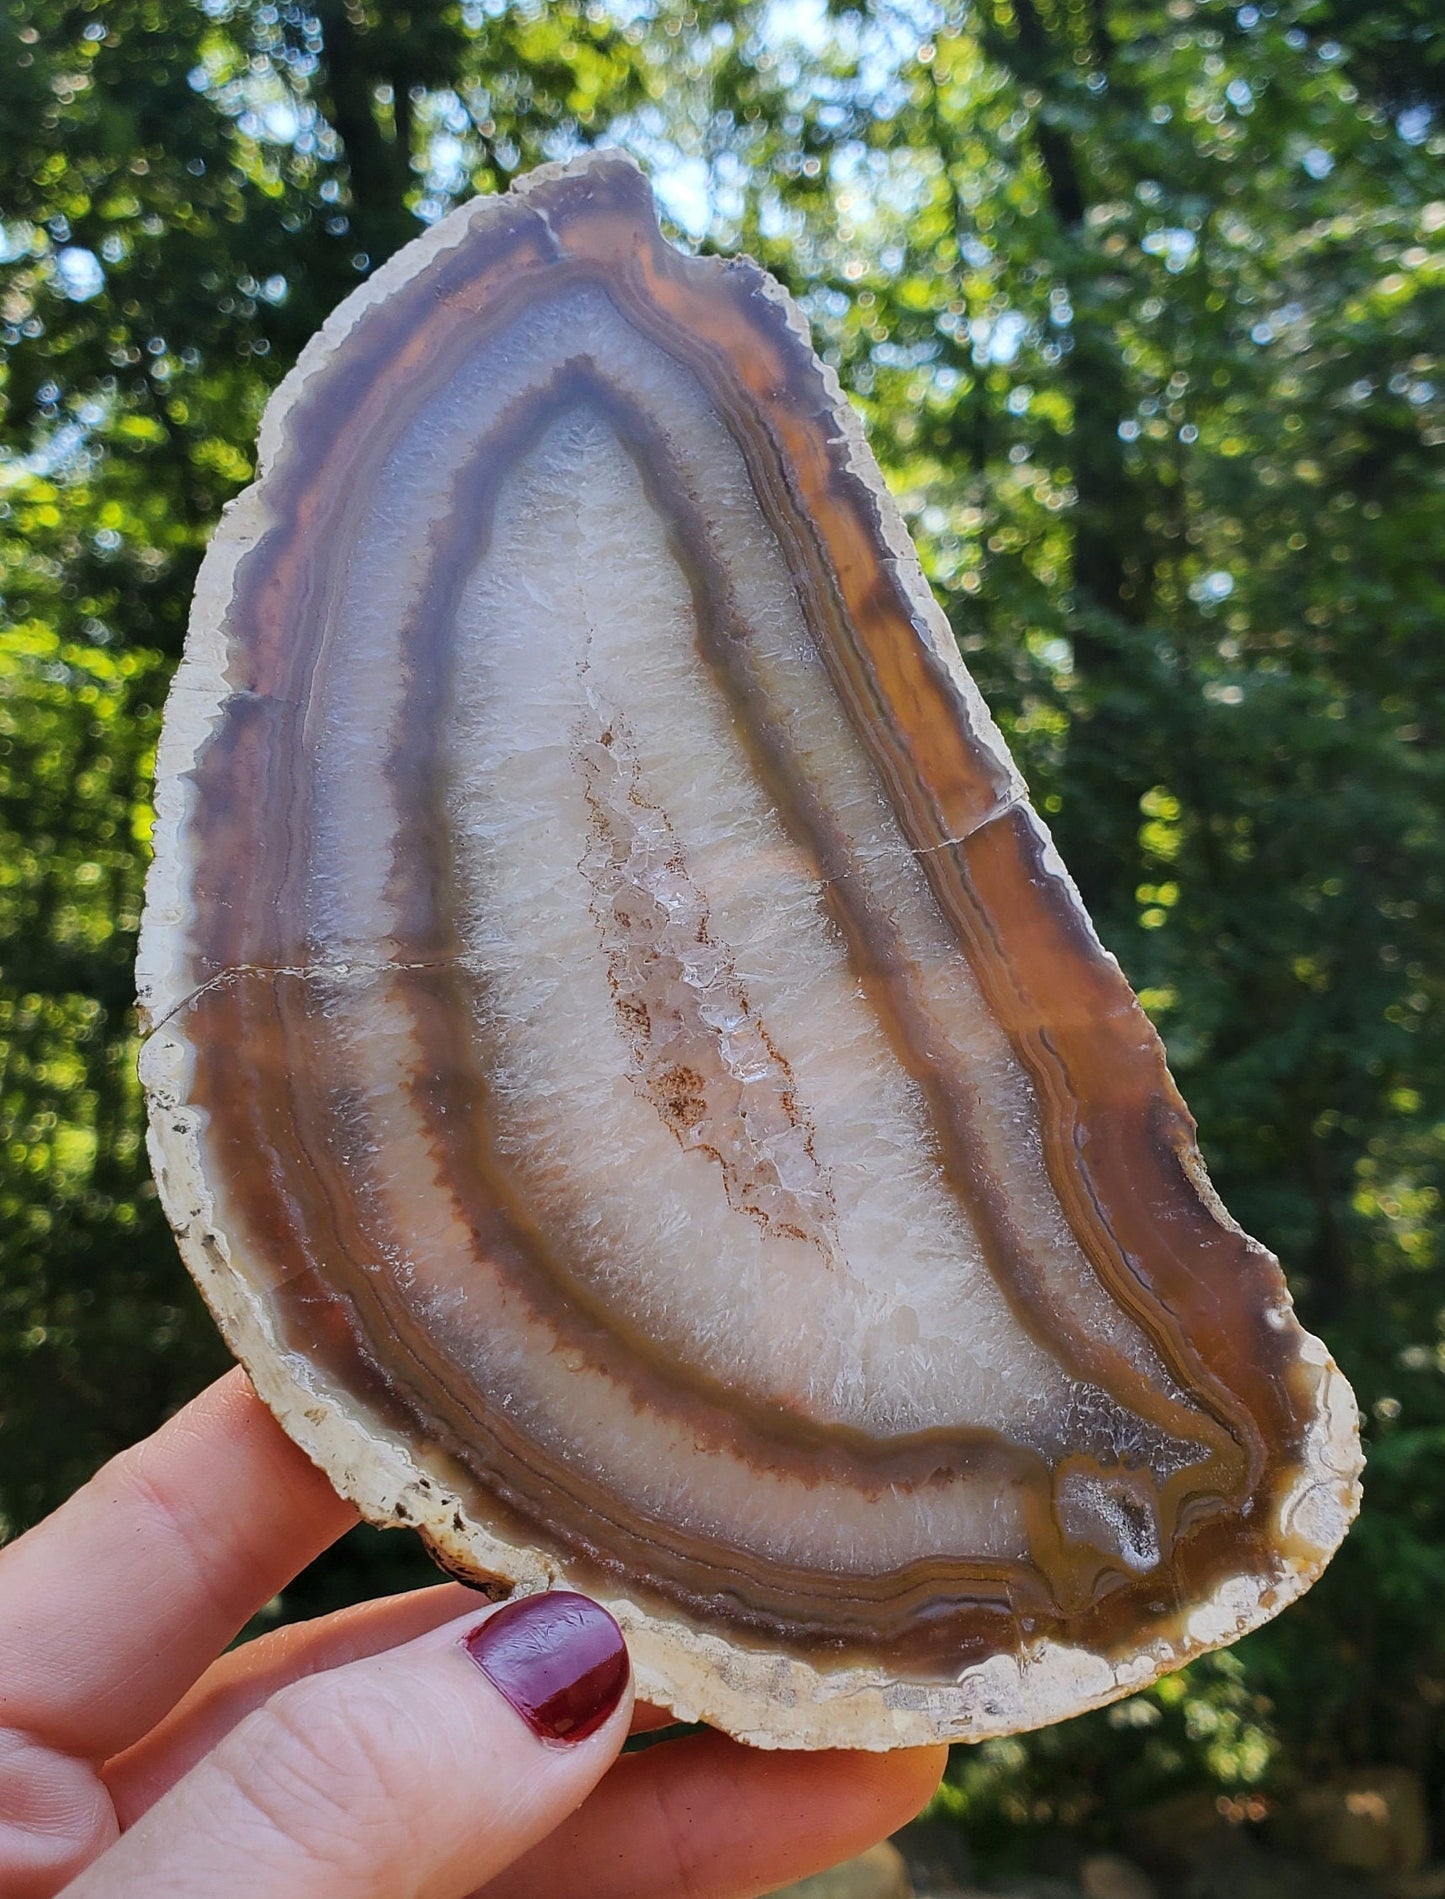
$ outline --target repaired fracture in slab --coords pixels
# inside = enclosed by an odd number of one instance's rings
[[[373,1518],[416,1522],[450,1567],[535,1588],[555,1578],[603,1597],[624,1620],[646,1693],[764,1744],[885,1746],[1028,1727],[1123,1693],[1276,1612],[1323,1568],[1356,1506],[1354,1401],[1323,1349],[1296,1326],[1278,1263],[1230,1222],[1208,1185],[1156,1035],[1095,935],[954,648],[853,416],[780,289],[748,260],[688,259],[665,244],[642,176],[615,153],[544,171],[445,220],[345,304],[281,389],[263,427],[264,476],[229,515],[208,558],[161,751],[157,851],[140,958],[154,1157],[181,1245],[229,1338],[285,1424]]]

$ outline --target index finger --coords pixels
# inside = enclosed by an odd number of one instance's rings
[[[356,1513],[282,1431],[239,1370],[231,1372],[171,1419],[155,1435],[112,1460],[55,1514],[0,1553],[0,1726],[67,1754],[101,1761],[133,1743],[162,1717],[261,1606],[356,1521]]]

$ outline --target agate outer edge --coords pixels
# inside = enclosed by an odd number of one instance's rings
[[[137,970],[142,1026],[150,1031],[140,1062],[149,1104],[148,1143],[163,1205],[188,1266],[231,1349],[284,1429],[370,1522],[417,1528],[444,1568],[524,1592],[577,1585],[563,1559],[500,1539],[476,1519],[416,1450],[278,1341],[261,1300],[236,1267],[206,1180],[197,1115],[187,1108],[190,1051],[170,1019],[204,987],[188,970],[189,866],[181,848],[187,817],[187,780],[230,693],[225,621],[239,564],[268,528],[267,474],[280,449],[287,414],[367,311],[498,212],[588,165],[617,165],[620,154],[604,152],[532,172],[503,197],[474,199],[404,249],[338,307],[268,403],[260,433],[257,481],[227,507],[199,575],[185,652],[168,702],[157,767],[156,857],[148,882]],[[1358,1508],[1360,1460],[1354,1395],[1321,1342],[1300,1331],[1297,1351],[1315,1379],[1315,1407],[1298,1479],[1279,1508],[1279,1540],[1292,1545],[1274,1576],[1236,1575],[1187,1613],[1178,1642],[1156,1642],[1116,1666],[1086,1648],[1045,1640],[1024,1647],[1022,1670],[1006,1655],[966,1669],[950,1684],[899,1681],[880,1668],[820,1668],[794,1655],[745,1646],[586,1582],[625,1628],[640,1696],[757,1746],[886,1749],[950,1740],[979,1740],[1038,1727],[1134,1693],[1165,1673],[1269,1620],[1310,1586],[1338,1546]],[[936,653],[968,707],[972,730],[1024,805],[1095,944],[1096,933],[953,639],[856,414],[827,365],[825,381],[848,466],[872,494],[894,571]],[[779,284],[764,277],[763,290],[801,341],[810,344],[808,320]],[[1201,1199],[1219,1224],[1235,1231],[1195,1155],[1188,1168]],[[1270,1316],[1282,1329],[1297,1330],[1287,1293]],[[726,271],[728,259],[704,259],[696,268]]]

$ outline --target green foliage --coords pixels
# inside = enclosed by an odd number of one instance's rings
[[[87,5],[22,0],[0,22],[5,442],[0,468],[0,587],[7,609],[0,766],[4,1186],[0,1186],[0,1508],[23,1521],[194,1385],[216,1357],[143,1184],[127,1005],[150,740],[198,554],[220,505],[248,478],[256,417],[268,389],[336,298],[409,233],[466,191],[499,189],[510,170],[606,133],[653,162],[667,207],[694,242],[751,248],[800,293],[908,508],[938,591],[1099,923],[1161,1026],[1225,1199],[1285,1260],[1306,1318],[1326,1332],[1368,1410],[1369,1508],[1327,1579],[1278,1626],[1113,1712],[960,1757],[949,1801],[985,1837],[1062,1823],[1108,1839],[1123,1806],[1202,1784],[1233,1798],[1354,1759],[1400,1758],[1436,1774],[1445,1667],[1437,1606],[1445,1581],[1445,1282],[1437,1237],[1445,1148],[1441,790],[1445,599],[1445,209],[1439,31],[1427,6],[931,0],[907,6],[717,4],[636,15],[597,6]]]
[[[177,1262],[145,1170],[135,1060],[132,974],[155,731],[200,555],[221,506],[250,478],[256,426],[268,392],[338,298],[460,190],[503,188],[509,172],[571,147],[659,83],[653,67],[615,20],[584,7],[323,7],[20,0],[0,13],[0,328],[0,586],[5,628],[0,645],[0,1148],[0,1519],[21,1525],[54,1504],[101,1460],[155,1423],[225,1364],[211,1327]],[[401,1540],[360,1539],[350,1587],[425,1579],[426,1564]],[[296,1597],[311,1606],[347,1591],[323,1576]]]
[[[0,1379],[4,1514],[24,1521],[83,1479],[114,1446],[178,1403],[223,1363],[193,1294],[168,1267],[172,1246],[144,1170],[130,977],[149,813],[146,797],[160,700],[168,670],[155,654],[63,643],[50,628],[30,621],[0,633],[0,928],[7,948],[0,1002],[0,1144]]]
[[[1239,1649],[1206,1658],[1187,1672],[1165,1678],[1149,1691],[1092,1716],[1029,1737],[1009,1738],[958,1751],[937,1805],[965,1825],[976,1852],[1000,1869],[1025,1859],[1028,1845],[1038,1834],[1068,1833],[1105,1849],[1126,1844],[1132,1816],[1200,1779],[1243,1815],[1258,1801],[1260,1784],[1278,1780],[1282,1754],[1267,1697],[1261,1694]]]

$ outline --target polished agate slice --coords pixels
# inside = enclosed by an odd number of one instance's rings
[[[229,512],[208,557],[160,754],[158,834],[140,972],[156,1174],[184,1253],[230,1342],[289,1431],[373,1521],[416,1525],[444,1566],[503,1591],[566,1584],[605,1600],[626,1628],[644,1695],[761,1744],[884,1747],[1021,1730],[1118,1696],[1272,1615],[1319,1573],[1355,1508],[1355,1405],[1321,1345],[1298,1329],[1277,1262],[1233,1225],[1209,1187],[1157,1037],[1091,926],[959,657],[855,419],[782,290],[749,260],[683,257],[664,243],[638,170],[613,153],[542,171],[438,224],[342,305],[267,411],[260,480]]]

